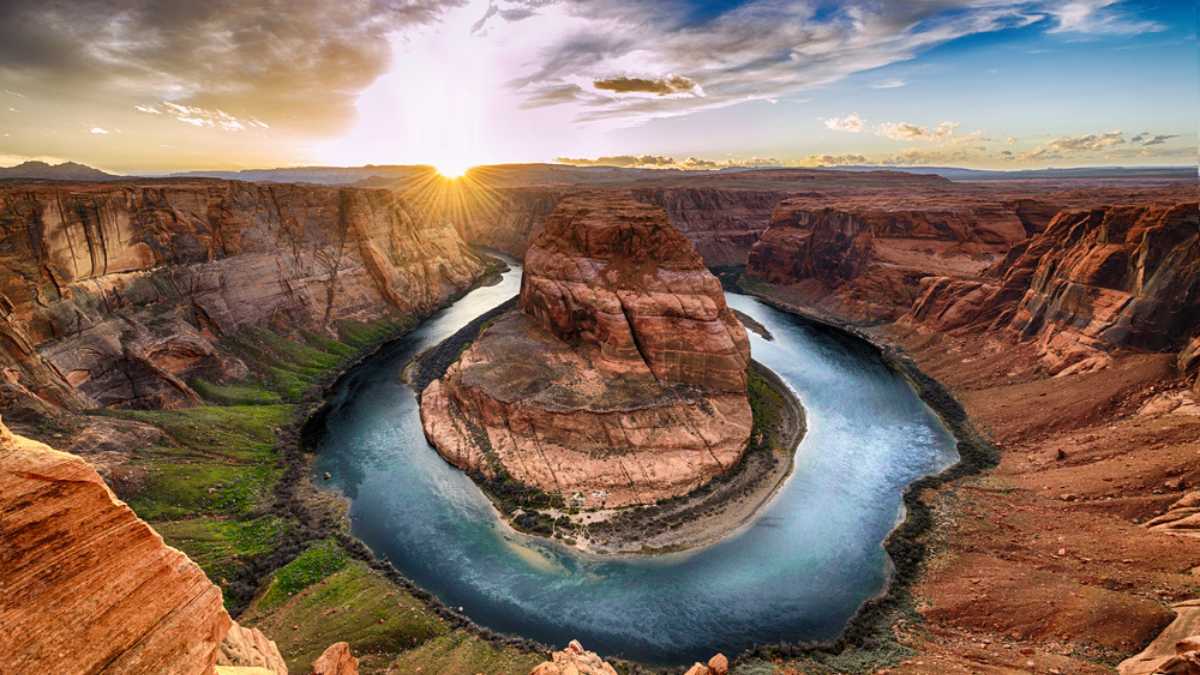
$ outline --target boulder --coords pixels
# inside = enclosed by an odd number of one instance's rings
[[[312,665],[312,675],[358,675],[358,659],[351,654],[349,645],[345,641],[331,644]]]
[[[593,652],[585,650],[578,641],[572,640],[564,650],[552,652],[551,660],[538,665],[531,671],[529,675],[617,675],[617,671],[610,665]]]

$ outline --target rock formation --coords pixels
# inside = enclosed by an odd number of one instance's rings
[[[777,191],[682,187],[678,188],[641,188],[631,191],[636,199],[664,208],[671,224],[690,239],[708,267],[744,265],[751,247],[767,227],[772,211],[786,193]]]
[[[312,675],[358,675],[358,659],[351,654],[349,644],[345,642],[338,642],[329,646],[313,664]]]
[[[94,470],[82,459],[14,435],[0,423],[0,542],[0,637],[0,671],[8,673],[44,673],[200,674],[212,671],[231,620],[222,605],[221,592],[187,556],[169,546],[108,489]]]
[[[1195,203],[1164,207],[1118,207],[1061,213],[1041,232],[1015,248],[979,281],[932,277],[923,281],[921,295],[904,321],[927,330],[993,332],[1004,330],[1018,338],[1035,342],[1051,372],[1059,373],[1104,365],[1107,351],[1124,347],[1156,351],[1184,351],[1180,366],[1189,367],[1187,340],[1200,329],[1200,211]]]
[[[258,668],[276,675],[288,675],[288,668],[275,642],[269,639],[256,628],[245,628],[234,622],[221,644],[216,665],[240,668]]]
[[[1200,599],[1175,604],[1176,616],[1173,622],[1152,642],[1142,652],[1120,663],[1118,669],[1119,675],[1193,675],[1200,672]]]
[[[0,363],[10,379],[49,403],[71,407],[121,406],[163,408],[191,405],[199,400],[186,383],[189,376],[239,377],[245,366],[216,347],[218,339],[251,324],[322,330],[341,319],[373,319],[389,312],[411,313],[429,310],[469,284],[481,271],[480,261],[469,252],[452,227],[415,221],[399,198],[389,191],[211,181],[161,181],[128,183],[7,185],[0,189],[0,335]]]
[[[564,650],[553,652],[551,656],[551,660],[538,665],[531,671],[529,675],[617,675],[617,671],[595,653],[585,650],[578,641],[572,640]]]
[[[504,475],[588,507],[642,504],[689,492],[735,464],[746,447],[752,420],[745,392],[749,347],[744,329],[725,303],[723,292],[687,239],[668,225],[663,211],[623,195],[589,194],[562,201],[526,255],[519,310],[500,316],[422,396],[422,419],[427,436],[443,456],[458,467],[493,479]]]

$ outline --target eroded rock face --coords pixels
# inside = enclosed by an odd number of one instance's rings
[[[772,211],[786,193],[766,190],[732,190],[712,188],[641,188],[632,191],[636,199],[664,208],[672,225],[691,240],[708,267],[743,265],[751,248],[768,226]]]
[[[1172,623],[1140,653],[1120,663],[1117,670],[1121,675],[1150,675],[1155,674],[1178,675],[1191,675],[1200,672],[1200,600],[1190,600],[1174,605],[1176,616]]]
[[[330,645],[312,665],[312,675],[358,675],[358,659],[351,654],[348,642],[339,642]]]
[[[221,591],[182,553],[165,545],[159,536],[111,493],[94,470],[82,459],[14,435],[0,423],[0,542],[0,641],[0,671],[15,673],[48,673],[199,674],[211,672],[231,620],[222,605]]]
[[[983,278],[975,282],[935,277],[924,282],[921,295],[903,322],[929,330],[1007,331],[1018,339],[1035,341],[1052,373],[1104,366],[1107,351],[1125,347],[1158,351],[1187,351],[1188,339],[1200,329],[1200,212],[1196,203],[1164,207],[1119,207],[1059,213],[1043,232],[1016,247]]]
[[[288,675],[288,668],[276,644],[256,628],[246,628],[234,622],[221,644],[217,660],[217,666],[230,666],[240,668],[259,668],[276,675]]]
[[[245,366],[216,349],[216,340],[249,324],[322,330],[341,319],[373,319],[390,312],[410,313],[429,310],[470,283],[482,269],[451,226],[413,220],[402,200],[390,191],[213,181],[149,181],[96,184],[7,186],[0,190],[0,335],[0,364],[18,373],[18,382],[47,402],[72,407],[120,406],[164,408],[192,405],[199,399],[185,381],[196,375],[218,380],[245,375]]]
[[[745,448],[752,423],[745,391],[749,346],[745,331],[727,306],[719,284],[686,239],[667,224],[663,211],[625,197],[587,195],[564,200],[527,254],[519,310],[500,316],[422,396],[422,419],[427,436],[449,462],[492,479],[503,474],[586,507],[639,505],[687,493],[736,464]]]
[[[529,675],[617,675],[617,671],[594,652],[587,651],[577,640],[572,640],[566,649],[552,653],[551,660],[538,665],[531,671]]]

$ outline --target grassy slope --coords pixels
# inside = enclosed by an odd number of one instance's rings
[[[229,582],[255,562],[274,553],[293,524],[286,515],[272,514],[273,488],[283,472],[275,446],[276,431],[294,417],[296,403],[306,391],[369,347],[410,327],[405,320],[339,324],[337,340],[309,333],[291,339],[260,329],[248,330],[227,341],[227,348],[245,361],[253,374],[244,381],[218,384],[201,380],[190,383],[209,405],[190,409],[151,411],[114,411],[106,413],[156,425],[165,431],[172,442],[135,451],[135,463],[146,470],[146,479],[123,496],[139,515],[151,522],[169,544],[185,551],[229,595]],[[540,656],[497,650],[475,637],[446,643],[429,640],[459,633],[415,597],[341,550],[334,540],[318,542],[272,574],[240,618],[244,624],[257,626],[278,643],[293,672],[306,673],[312,661],[332,642],[346,639],[363,662],[365,673],[381,671],[406,650],[418,647],[435,659],[442,649],[453,649],[446,662],[497,664],[473,672],[507,672],[500,663],[521,663],[521,667],[511,671],[525,673]],[[468,655],[460,643],[472,645]]]

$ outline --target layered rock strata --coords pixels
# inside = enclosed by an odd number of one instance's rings
[[[162,538],[111,493],[93,469],[82,459],[14,435],[0,423],[0,542],[0,626],[0,672],[43,673],[201,674],[211,672],[232,622],[222,605],[221,591],[182,553],[163,544]]]
[[[1008,334],[1036,345],[1051,372],[1061,373],[1104,366],[1112,349],[1131,348],[1152,351],[1181,351],[1180,366],[1186,370],[1192,366],[1188,339],[1200,329],[1200,207],[1195,203],[1164,207],[1114,207],[1084,211],[1063,211],[1043,231],[1012,249],[1005,259],[976,281],[934,276],[923,281],[920,296],[903,322],[928,330]]]
[[[402,199],[390,191],[213,181],[150,181],[133,183],[8,185],[0,189],[0,335],[0,362],[9,388],[18,385],[48,404],[78,408],[110,406],[170,408],[199,402],[186,381],[198,375],[217,380],[245,375],[245,366],[219,349],[218,340],[248,325],[267,325],[286,331],[301,328],[325,331],[342,319],[374,319],[391,312],[408,314],[432,309],[475,279],[483,267],[450,225],[414,220]]]
[[[745,331],[725,303],[722,290],[688,240],[668,225],[663,211],[623,195],[589,193],[562,201],[526,255],[519,309],[498,318],[422,396],[422,418],[426,434],[443,457],[460,468],[490,478],[506,476],[586,507],[644,504],[687,493],[735,465],[745,448],[752,423],[745,389],[749,347]]]

